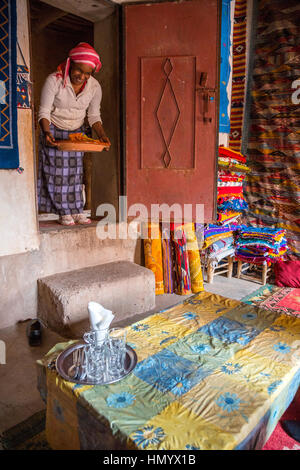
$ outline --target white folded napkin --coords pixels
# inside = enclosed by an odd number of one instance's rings
[[[91,329],[96,332],[96,341],[99,342],[105,338],[106,332],[115,316],[111,311],[106,309],[100,304],[91,300],[88,304],[88,309]]]

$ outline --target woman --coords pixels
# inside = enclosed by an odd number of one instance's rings
[[[64,152],[57,149],[56,140],[67,140],[70,133],[84,132],[84,121],[87,113],[88,122],[101,141],[110,143],[103,128],[100,113],[100,107],[102,96],[101,86],[92,74],[100,70],[101,64],[99,56],[95,50],[87,43],[80,43],[71,50],[66,61],[59,66],[56,72],[48,76],[42,89],[38,119],[42,131],[40,135],[39,146],[38,202],[40,212],[55,213],[60,215],[60,223],[64,225],[87,224],[91,222],[83,212],[83,196],[82,192],[83,168],[83,152]]]

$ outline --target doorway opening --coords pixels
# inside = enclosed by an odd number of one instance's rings
[[[42,87],[48,75],[55,71],[58,65],[64,61],[68,55],[69,51],[80,42],[86,42],[94,46],[94,26],[93,22],[51,6],[38,0],[30,0],[31,54],[31,60],[33,89],[35,146],[36,164],[36,174],[38,174],[38,147],[40,128],[38,121],[38,112]],[[83,161],[84,166],[83,187],[83,195],[85,203],[84,209],[89,216],[91,209],[92,173],[92,154],[85,153]],[[40,228],[49,226],[59,218],[56,214],[43,214],[39,213],[38,216]]]

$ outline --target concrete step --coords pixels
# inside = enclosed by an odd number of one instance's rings
[[[119,323],[140,313],[147,312],[155,307],[155,278],[153,272],[146,268],[128,261],[118,261],[53,275],[38,279],[38,317],[52,330],[67,338],[79,338],[90,329],[87,306],[89,301],[95,301],[112,311],[115,316],[112,325]]]
[[[37,280],[45,277],[98,265],[123,260],[135,263],[143,266],[144,262],[142,258],[142,239],[132,239],[128,236],[123,238],[119,237],[119,232],[126,234],[126,227],[125,223],[109,224],[116,231],[116,238],[99,238],[97,232],[97,222],[86,226],[80,225],[67,227],[54,223],[50,230],[40,231],[40,245],[39,250],[29,251],[25,253],[0,257],[0,272],[2,276],[0,288],[0,329],[9,327],[17,323],[37,316],[37,306],[38,292]]]

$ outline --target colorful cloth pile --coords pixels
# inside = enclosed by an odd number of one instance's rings
[[[208,247],[208,252],[210,256],[215,258],[218,259],[223,259],[220,257],[224,257],[224,253],[228,255],[234,253],[234,239],[232,236],[228,236],[230,237],[224,239],[224,238],[217,241]]]
[[[236,249],[235,258],[243,261],[255,264],[261,264],[265,262],[271,263],[281,259],[287,250],[287,241],[285,235],[285,230],[281,229],[263,228],[249,227],[245,226],[241,230],[236,241]]]
[[[233,236],[233,230],[231,226],[221,226],[213,224],[208,224],[204,231],[204,240],[203,249],[207,248],[211,245],[220,240],[228,238]]]
[[[230,226],[222,226],[211,224],[210,223],[204,231],[204,241],[203,248],[207,248],[207,257],[214,266],[217,266],[218,264],[223,258],[234,255],[235,250],[234,243],[234,227]]]
[[[229,256],[234,256],[235,250],[234,241],[233,237],[229,237],[218,241],[212,244],[208,249],[208,258],[210,261],[210,265],[214,267],[217,267],[222,259],[226,258]]]
[[[156,284],[156,295],[167,293],[175,293],[181,295],[185,295],[200,292],[204,290],[200,255],[199,248],[199,237],[202,241],[203,230],[200,224],[189,223],[187,224],[172,224],[168,227],[162,227],[157,223],[150,223],[142,230],[146,235],[144,239],[145,266],[154,272]]]
[[[219,150],[218,164],[219,168],[218,173],[218,197],[217,202],[218,218],[218,222],[224,224],[233,223],[248,207],[243,194],[243,184],[246,174],[250,170],[246,164],[246,157],[240,153],[220,145]]]

